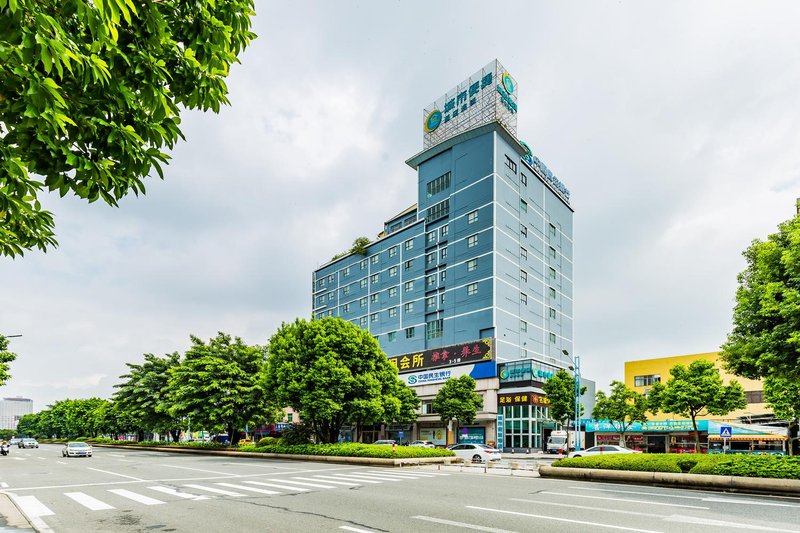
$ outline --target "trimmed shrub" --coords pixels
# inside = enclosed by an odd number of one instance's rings
[[[278,443],[279,439],[275,437],[264,437],[257,442],[256,447],[261,447],[265,446],[274,445]]]
[[[283,432],[280,441],[280,445],[298,445],[311,444],[313,434],[313,430],[311,427],[304,424],[290,424]]]
[[[691,469],[690,473],[731,476],[789,479],[800,479],[800,457],[792,457],[772,455],[754,455],[736,454],[716,455],[709,456],[709,460],[700,462]]]
[[[241,448],[244,451],[262,453],[274,453],[300,455],[338,456],[347,457],[396,458],[447,457],[455,456],[450,450],[403,446],[397,446],[394,453],[391,446],[355,443],[287,445],[280,443],[276,445],[259,447],[259,446]]]
[[[616,470],[681,473],[681,469],[676,462],[681,454],[610,454],[612,455],[592,456],[561,460],[554,463],[552,466],[570,468],[590,468]]]

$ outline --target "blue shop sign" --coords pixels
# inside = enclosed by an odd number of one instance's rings
[[[462,443],[485,444],[485,427],[464,427],[460,428],[458,440]]]

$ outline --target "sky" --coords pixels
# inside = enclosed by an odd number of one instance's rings
[[[311,272],[362,234],[374,239],[386,219],[416,202],[416,173],[403,162],[422,149],[422,109],[496,57],[518,81],[518,133],[570,190],[574,217],[574,352],[581,356],[583,375],[605,388],[612,379],[622,379],[626,360],[716,351],[729,333],[738,273],[745,267],[741,253],[754,238],[765,238],[794,213],[800,186],[800,48],[800,2],[722,2],[586,1],[582,2],[368,1],[257,1],[254,30],[258,35],[228,79],[231,105],[218,113],[186,112],[183,117],[185,140],[174,149],[164,180],[149,178],[146,196],[126,198],[118,208],[44,193],[43,204],[55,214],[59,248],[0,260],[0,335],[23,334],[10,345],[18,356],[0,396],[32,397],[36,411],[64,398],[110,397],[128,362],[140,363],[144,353],[185,352],[191,334],[207,340],[221,330],[253,344],[266,344],[282,322],[311,316]]]

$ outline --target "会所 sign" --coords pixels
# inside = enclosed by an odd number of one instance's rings
[[[462,344],[428,350],[418,353],[395,356],[388,359],[390,363],[396,367],[401,374],[427,369],[476,363],[484,361],[490,361],[495,357],[492,348],[493,339],[489,338]]]

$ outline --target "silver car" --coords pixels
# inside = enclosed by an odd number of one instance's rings
[[[639,451],[615,445],[602,445],[600,446],[596,446],[583,450],[571,452],[568,456],[570,458],[586,456],[592,456],[614,454],[629,454],[642,453]]]
[[[92,447],[88,444],[84,442],[67,442],[62,450],[62,457],[92,457]]]

